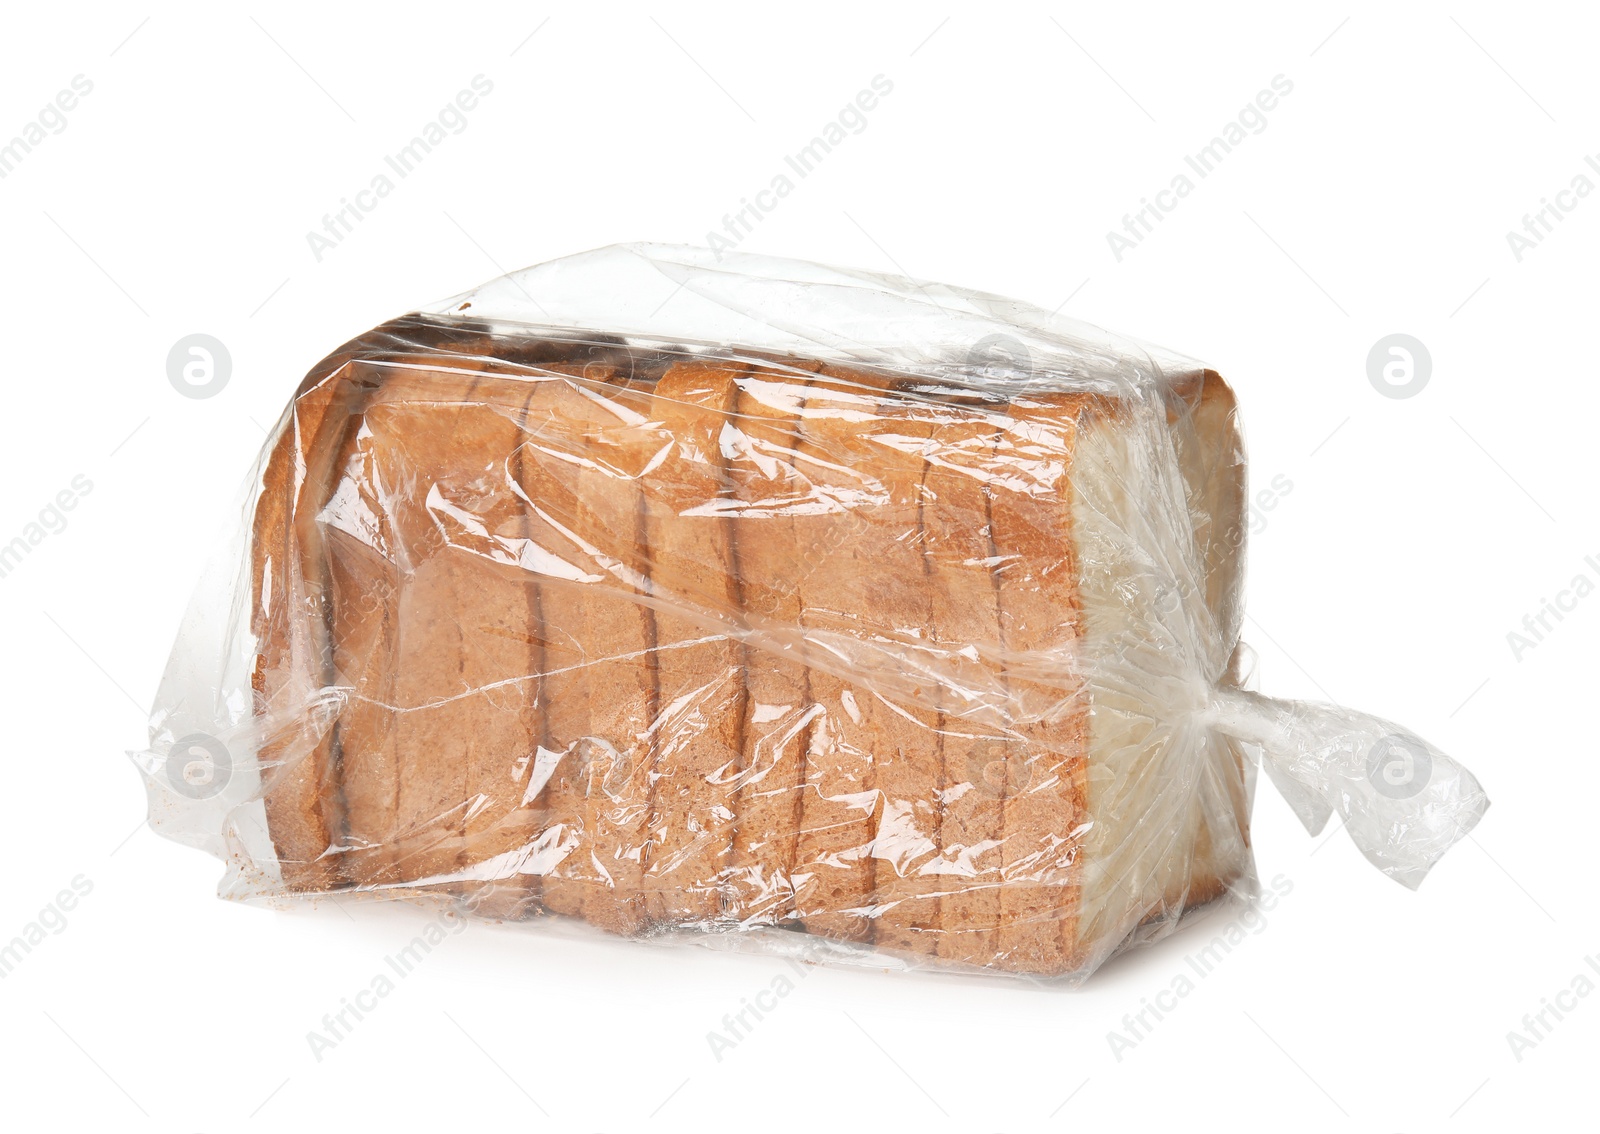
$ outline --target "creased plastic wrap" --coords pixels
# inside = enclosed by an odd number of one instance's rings
[[[528,269],[360,336],[314,367],[288,407],[251,478],[238,553],[204,581],[178,639],[138,763],[157,831],[225,859],[224,896],[250,900],[346,893],[450,902],[485,918],[574,918],[619,934],[761,948],[882,965],[933,965],[1078,980],[1120,949],[1167,935],[1187,912],[1256,888],[1248,825],[1257,759],[1314,832],[1336,811],[1367,858],[1410,887],[1479,819],[1488,802],[1469,772],[1400,726],[1328,706],[1273,701],[1243,688],[1244,454],[1231,389],[1204,366],[990,295],[795,262],[659,246],[617,246]]]

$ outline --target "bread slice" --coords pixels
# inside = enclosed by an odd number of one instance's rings
[[[609,575],[602,586],[586,591],[585,622],[589,634],[586,670],[590,699],[589,777],[585,811],[599,883],[585,889],[582,909],[585,920],[614,932],[636,933],[650,925],[643,876],[650,857],[649,823],[660,698],[655,658],[658,639],[655,611],[641,599],[650,592],[643,483],[660,441],[648,424],[649,395],[634,378],[601,399],[608,418],[589,437],[588,460],[578,468],[576,517],[591,543],[603,549],[596,562]]]
[[[533,789],[539,798],[541,827],[535,853],[523,864],[527,892],[552,913],[581,916],[585,889],[600,878],[590,864],[594,852],[586,808],[591,779],[588,766],[591,698],[589,663],[595,644],[587,613],[592,588],[607,581],[595,568],[581,542],[587,533],[576,532],[577,472],[565,459],[583,453],[596,407],[584,383],[582,365],[551,363],[540,368],[543,373],[530,381],[524,432],[516,444],[518,484],[531,516],[525,571],[538,581],[538,602],[534,620],[540,690]]]
[[[744,653],[746,712],[742,727],[745,759],[734,798],[735,829],[729,878],[731,907],[726,911],[744,925],[783,925],[794,916],[796,842],[801,828],[807,753],[816,711],[810,692],[810,678],[796,630],[800,623],[800,581],[813,565],[815,553],[801,544],[795,518],[815,508],[811,484],[796,457],[806,393],[805,376],[818,368],[815,362],[773,360],[757,371],[739,376],[736,415],[724,446],[736,507],[733,525],[741,609],[752,631]]]
[[[295,397],[266,461],[251,533],[252,575],[257,587],[251,605],[251,631],[259,645],[251,683],[263,736],[258,751],[264,809],[285,890],[292,892],[319,892],[337,888],[342,882],[335,854],[342,825],[331,717],[317,708],[332,680],[334,662],[330,632],[329,579],[316,516],[332,493],[353,409],[363,394],[346,369],[350,345],[315,367]]]
[[[646,908],[654,920],[709,925],[721,917],[733,839],[733,798],[744,762],[742,730],[746,709],[743,648],[732,634],[740,617],[730,492],[721,434],[736,401],[739,366],[688,359],[672,364],[656,382],[649,415],[660,436],[659,457],[643,487],[650,592],[655,610],[655,660],[658,706],[654,732],[649,861],[645,873]]]
[[[644,422],[649,400],[628,388],[625,376],[610,364],[546,363],[532,382],[525,436],[518,451],[521,487],[534,517],[527,570],[539,574],[543,684],[540,754],[544,827],[540,840],[543,907],[551,912],[582,916],[616,931],[633,932],[645,923],[641,892],[655,699],[653,612],[643,603],[647,593],[641,498],[634,482],[657,448],[657,438],[636,429],[631,444],[618,445],[615,434]]]
[[[548,641],[539,635],[545,580],[527,570],[527,552],[532,526],[527,500],[517,493],[530,393],[526,381],[489,372],[475,381],[451,441],[462,459],[460,480],[435,484],[434,512],[450,510],[458,527],[447,536],[458,560],[453,572],[465,596],[456,602],[463,646],[459,680],[463,693],[453,694],[451,714],[462,722],[455,739],[465,759],[467,811],[463,818],[453,891],[471,894],[499,909],[515,908],[517,888],[503,886],[510,865],[520,865],[548,822],[535,791],[540,725],[550,718]]]
[[[376,465],[381,447],[364,424],[364,409],[347,432],[339,482],[319,519],[330,580],[335,683],[351,693],[334,726],[333,741],[339,756],[337,788],[343,800],[344,819],[338,864],[343,883],[356,888],[384,886],[395,881],[391,867],[399,773],[395,749],[395,639],[399,616],[397,599],[404,579],[405,559],[397,553],[396,533],[381,498],[381,486],[389,482]],[[383,377],[365,364],[356,364],[371,389],[379,388]]]
[[[930,601],[929,635],[937,648],[939,725],[943,770],[938,809],[940,855],[937,956],[948,961],[984,966],[998,955],[1005,873],[1008,772],[1022,747],[1008,728],[1009,691],[997,671],[1004,662],[1000,639],[1000,610],[992,511],[997,479],[994,456],[998,432],[995,407],[973,399],[938,408],[925,471],[921,514]]]
[[[1008,488],[993,495],[992,516],[1002,645],[1009,663],[1005,672],[1014,732],[1027,746],[1007,767],[1008,792],[1004,810],[1003,923],[995,951],[1000,966],[1014,971],[1047,974],[1072,970],[1078,959],[1081,884],[1085,867],[1084,836],[1094,825],[1084,801],[1086,776],[1095,756],[1087,744],[1091,706],[1082,669],[1081,583],[1084,567],[1077,522],[1075,485],[1080,475],[1080,422],[1095,400],[1079,395],[1032,395],[1025,392],[1012,399],[996,442],[996,458]]]
[[[1169,421],[1197,547],[1204,567],[1204,602],[1214,626],[1214,641],[1238,643],[1242,624],[1244,557],[1248,518],[1246,462],[1234,393],[1214,370],[1169,373],[1172,393]],[[1170,890],[1163,905],[1171,917],[1222,896],[1230,884],[1250,872],[1249,829],[1251,790],[1250,765],[1238,740],[1213,732],[1202,738],[1192,810],[1194,841],[1189,871]],[[1239,687],[1238,654],[1207,659],[1218,685]]]

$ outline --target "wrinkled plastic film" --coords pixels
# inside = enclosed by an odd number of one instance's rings
[[[1387,875],[1414,890],[1437,861],[1474,827],[1488,807],[1488,799],[1474,777],[1456,761],[1403,726],[1335,706],[1273,699],[1238,690],[1220,690],[1207,719],[1215,729],[1261,746],[1268,773],[1314,836],[1335,812],[1364,856]]]
[[[314,368],[283,417],[250,483],[239,546],[204,581],[174,650],[140,764],[157,830],[225,859],[224,895],[251,900],[342,892],[449,902],[488,918],[564,917],[635,937],[693,939],[816,957],[1080,978],[1120,949],[1168,934],[1186,913],[1255,887],[1248,833],[1255,750],[1310,827],[1338,811],[1364,855],[1410,886],[1482,815],[1484,795],[1460,765],[1396,726],[1342,710],[1273,701],[1242,689],[1244,455],[1232,394],[1214,371],[998,297],[792,262],[625,245],[529,269],[363,335]]]

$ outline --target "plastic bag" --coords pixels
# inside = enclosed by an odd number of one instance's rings
[[[1079,980],[1120,949],[1167,935],[1189,911],[1256,888],[1248,825],[1257,757],[1314,833],[1335,809],[1366,856],[1412,887],[1488,806],[1468,771],[1400,727],[1336,708],[1272,701],[1246,690],[1240,633],[1246,469],[1232,393],[1215,371],[1001,297],[810,264],[663,246],[616,246],[531,268],[368,332],[314,367],[284,414],[249,482],[240,546],[201,587],[174,650],[141,753],[154,829],[224,859],[223,896],[251,901],[339,892],[448,902],[487,918],[568,916],[620,933],[893,965],[937,965]]]

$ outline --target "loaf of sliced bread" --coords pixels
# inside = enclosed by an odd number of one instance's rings
[[[1213,372],[1171,374],[1164,418],[1133,410],[1114,387],[966,383],[853,364],[748,352],[525,337],[416,320],[333,355],[305,384],[272,447],[255,512],[252,547],[263,802],[285,892],[440,892],[489,917],[565,914],[619,933],[781,927],[944,963],[1046,975],[1079,972],[1248,874],[1248,783],[1237,745],[1212,735],[1182,738],[1152,716],[1141,682],[1180,681],[1162,634],[1191,634],[1198,620],[1236,643],[1244,473],[1231,393]],[[1233,658],[1214,657],[1212,680],[1227,682]]]

